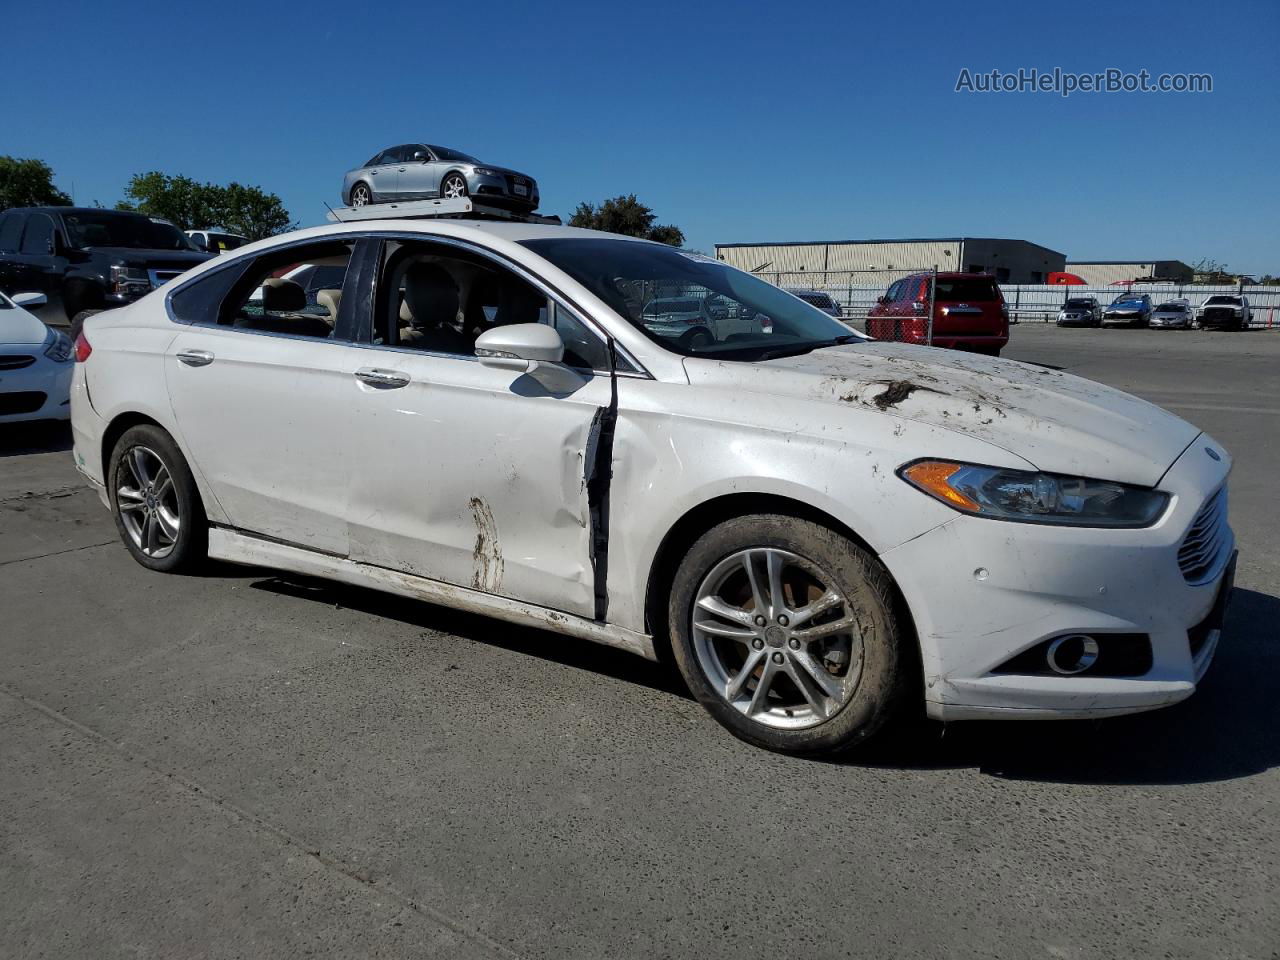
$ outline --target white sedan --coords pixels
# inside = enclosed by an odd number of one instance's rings
[[[41,306],[46,302],[45,294],[21,293],[9,297],[0,292],[0,423],[45,420],[66,420],[70,417],[69,392],[72,375],[73,347],[66,334],[49,327],[25,308]]]
[[[871,341],[792,295],[713,259],[645,241],[564,227],[462,220],[392,220],[332,225],[259,242],[218,258],[130,306],[91,318],[82,331],[72,395],[76,463],[114,514],[124,545],[143,566],[169,572],[213,557],[364,585],[661,658],[669,652],[695,696],[737,737],[771,749],[807,754],[848,748],[865,740],[899,712],[923,706],[935,719],[1097,717],[1163,707],[1191,695],[1213,656],[1234,571],[1234,538],[1227,521],[1228,453],[1193,426],[1144,400],[1047,368],[926,347]],[[643,322],[644,305],[660,298],[711,296],[769,322],[696,340]],[[345,268],[317,312],[299,283],[278,274],[302,264]]]

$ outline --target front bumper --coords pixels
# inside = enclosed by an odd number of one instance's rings
[[[74,366],[72,362],[58,363],[40,355],[32,366],[17,370],[0,371],[0,423],[24,422],[46,420],[67,420],[70,416],[69,392]],[[38,353],[41,347],[32,345],[31,351]]]
[[[1104,312],[1102,318],[1102,323],[1125,323],[1132,324],[1145,322],[1142,314],[1138,313],[1116,313]]]
[[[1186,318],[1169,318],[1153,316],[1149,323],[1149,327],[1156,328],[1185,329],[1190,326],[1190,321]]]
[[[504,205],[511,205],[536,209],[540,200],[536,182],[528,181],[529,192],[524,195],[516,193],[511,176],[493,176],[472,174],[467,176],[468,189],[473,199]]]
[[[1138,530],[1086,529],[1002,522],[963,515],[881,556],[910,606],[920,640],[928,714],[942,720],[1009,718],[1083,718],[1132,713],[1167,706],[1191,695],[1213,659],[1217,635],[1194,642],[1188,631],[1205,624],[1228,589],[1235,541],[1229,529],[1210,576],[1202,584],[1187,584],[1178,565],[1178,550],[1199,509],[1226,481],[1229,465],[1206,456],[1205,445],[1222,449],[1201,434],[1170,469],[1158,486],[1172,494],[1170,506],[1156,526]],[[1151,667],[1138,677],[996,673],[1012,657],[1057,636],[1075,633],[1093,635],[1106,644],[1106,634],[1142,634],[1150,638]]]

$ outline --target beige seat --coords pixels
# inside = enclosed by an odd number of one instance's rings
[[[330,326],[336,326],[338,318],[342,293],[341,289],[321,289],[316,294],[316,301],[328,311]]]

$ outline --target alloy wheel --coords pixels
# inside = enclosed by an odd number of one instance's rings
[[[368,189],[363,185],[359,185],[353,189],[351,197],[351,205],[354,207],[361,207],[370,203],[370,197]]]
[[[452,175],[444,181],[442,193],[445,198],[452,199],[462,198],[467,196],[467,189],[465,180],[460,176],[456,175]]]
[[[696,593],[691,625],[694,651],[703,674],[716,692],[729,704],[750,719],[772,728],[793,729],[815,726],[835,716],[853,697],[862,674],[864,645],[857,612],[831,578],[814,563],[794,553],[768,546],[742,550],[723,559],[705,576]]]
[[[168,468],[156,452],[139,444],[125,451],[118,474],[116,493],[117,508],[125,529],[134,545],[142,554],[153,559],[161,559],[173,552],[182,531],[176,486]]]

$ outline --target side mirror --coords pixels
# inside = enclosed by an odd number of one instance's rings
[[[882,295],[877,298],[877,303],[882,304],[886,304],[890,302],[887,295]]]
[[[413,160],[417,161],[421,161],[425,162],[429,160],[429,155],[422,151],[416,151],[413,155]]]
[[[39,292],[26,292],[14,294],[10,299],[16,305],[23,308],[44,306],[48,303],[46,294]]]
[[[564,343],[558,331],[544,324],[532,323],[522,323],[493,328],[480,335],[475,342],[475,352],[481,363],[486,366],[528,373],[538,363],[561,363],[564,353]]]

